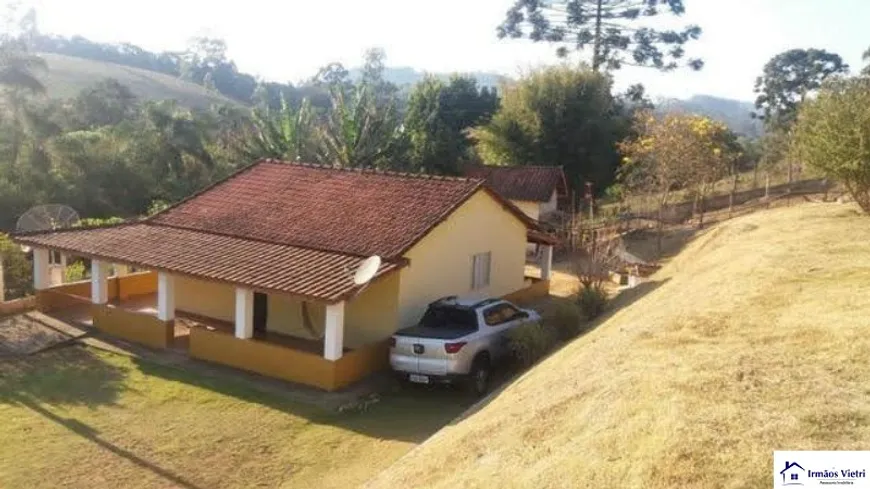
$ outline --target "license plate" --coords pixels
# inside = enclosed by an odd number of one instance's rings
[[[417,383],[428,384],[429,382],[429,377],[425,375],[417,375],[411,374],[408,379],[412,382]]]

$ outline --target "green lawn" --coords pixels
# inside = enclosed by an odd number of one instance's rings
[[[355,487],[386,467],[460,413],[470,400],[457,393],[442,389],[416,389],[388,395],[365,412],[349,413],[330,412],[289,401],[282,396],[263,392],[234,379],[218,379],[84,347],[63,348],[25,359],[0,360],[0,487],[81,488],[109,487],[142,488]]]

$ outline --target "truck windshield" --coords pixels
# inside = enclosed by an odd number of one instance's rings
[[[440,328],[459,329],[476,328],[476,318],[473,310],[466,308],[462,308],[441,305],[443,306],[431,306],[428,308],[420,322],[421,326],[429,328]]]

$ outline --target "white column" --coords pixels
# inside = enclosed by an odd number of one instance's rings
[[[108,263],[97,260],[92,260],[91,265],[91,296],[93,304],[106,304],[108,301],[108,274],[109,270]]]
[[[541,273],[541,280],[549,280],[551,277],[552,267],[553,249],[553,245],[542,245],[542,250],[540,263]]]
[[[33,248],[33,270],[34,288],[37,290],[42,290],[50,287],[49,251],[48,249]]]
[[[340,359],[343,353],[344,315],[345,304],[343,301],[335,304],[327,305],[325,316],[324,358],[333,361]]]
[[[158,272],[157,280],[158,308],[158,319],[162,321],[170,321],[175,319],[175,283],[173,275],[163,272]]]
[[[254,302],[252,290],[243,288],[236,288],[235,303],[235,335],[237,338],[246,339],[252,338],[253,334],[253,306]]]

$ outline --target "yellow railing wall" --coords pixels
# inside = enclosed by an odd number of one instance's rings
[[[330,361],[317,354],[298,350],[289,347],[254,339],[239,339],[229,333],[205,327],[195,327],[190,329],[190,344],[189,353],[192,357],[257,373],[330,391],[339,389],[387,366],[388,362],[386,343],[380,343],[348,352],[338,361]]]
[[[510,301],[519,305],[524,305],[535,301],[544,298],[549,295],[550,284],[550,280],[532,279],[532,283],[526,287],[513,292],[504,296],[503,299]]]
[[[46,312],[89,302],[91,293],[91,284],[90,280],[85,280],[51,287],[46,289],[36,291],[36,307],[39,311]],[[117,277],[112,277],[107,280],[108,300],[124,299],[131,297],[156,293],[157,287],[157,274],[153,272],[143,272]]]
[[[0,302],[0,316],[16,314],[35,308],[36,300],[34,296],[28,296],[23,298],[2,302]]]
[[[109,305],[92,305],[91,309],[93,318],[93,323],[96,328],[104,332],[121,338],[155,348],[166,348],[172,345],[174,333],[174,321],[162,321],[153,315],[133,312]]]

